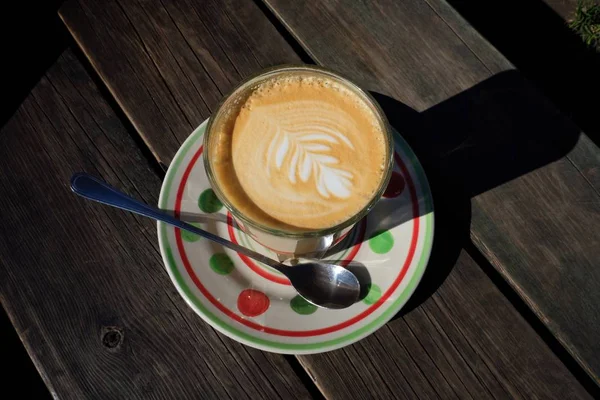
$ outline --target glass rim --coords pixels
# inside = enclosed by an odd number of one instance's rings
[[[203,141],[204,150],[203,161],[210,184],[216,195],[223,204],[233,216],[244,224],[269,234],[285,238],[308,238],[321,237],[341,231],[361,220],[374,206],[379,200],[385,191],[390,179],[393,167],[393,139],[391,129],[386,116],[378,103],[368,91],[364,90],[347,78],[334,71],[318,66],[306,64],[284,64],[264,69],[245,79],[224,96],[213,113],[209,118]],[[295,232],[274,228],[254,221],[239,211],[227,198],[222,192],[214,176],[209,158],[210,151],[208,149],[209,141],[212,133],[213,123],[222,111],[225,103],[237,93],[253,83],[254,81],[290,71],[303,71],[320,73],[340,81],[355,93],[362,97],[372,108],[382,128],[388,152],[387,161],[387,166],[379,186],[370,201],[356,214],[344,221],[331,227],[320,229],[299,231]]]

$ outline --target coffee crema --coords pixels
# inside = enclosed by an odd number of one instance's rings
[[[232,113],[216,133],[217,137],[210,149],[211,166],[220,189],[231,204],[249,219],[272,228],[293,232],[328,228],[346,221],[361,211],[374,197],[384,178],[389,158],[383,125],[369,104],[346,86],[333,80],[321,76],[291,75],[271,79],[258,85],[242,103],[236,113]]]

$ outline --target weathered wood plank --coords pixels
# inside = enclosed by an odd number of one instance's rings
[[[103,2],[85,1],[69,1],[60,10],[61,17],[108,87],[159,161],[167,166],[180,145],[193,129],[209,116],[223,94],[229,91],[241,78],[268,66],[289,62],[299,62],[299,58],[253,2],[224,2],[212,1],[196,2],[189,0],[170,2],[132,0]],[[258,37],[270,37],[268,44]]]
[[[600,153],[598,150],[598,146],[588,137],[582,134],[579,138],[579,143],[568,156],[568,159],[572,161],[576,167],[594,189],[600,194]]]
[[[161,181],[142,154],[126,129],[99,92],[75,57],[68,51],[50,69],[0,134],[0,174],[2,237],[0,244],[0,277],[1,299],[29,353],[54,396],[61,398],[309,398],[310,394],[284,357],[247,348],[219,334],[201,321],[178,295],[165,271],[158,249],[155,222],[80,199],[71,193],[67,184],[73,171],[83,170],[98,175],[149,203],[156,203]]]
[[[287,25],[291,32],[319,64],[330,66],[347,73],[371,90],[387,95],[394,94],[396,99],[419,111],[459,93],[488,76],[489,72],[472,51],[464,45],[460,38],[452,33],[425,1],[391,2],[375,2],[371,4],[356,2],[323,1],[311,6],[296,2],[277,2],[266,2],[277,16]],[[380,76],[391,71],[393,65],[394,79],[382,80]],[[331,43],[331,52],[322,51]],[[450,80],[445,78],[451,73],[456,79]],[[344,68],[337,67],[346,62],[350,64]],[[418,64],[421,68],[408,68]]]
[[[424,0],[430,6],[440,19],[442,19],[473,53],[485,66],[491,73],[497,73],[515,68],[510,62],[488,42],[482,39],[479,33],[466,21],[462,18],[453,7],[444,0]]]
[[[417,133],[409,138],[421,158],[427,160],[433,168],[440,168],[451,182],[473,198],[472,235],[477,245],[595,380],[600,381],[600,346],[596,330],[600,313],[600,229],[600,197],[591,180],[578,170],[593,169],[590,163],[579,165],[580,160],[596,160],[600,151],[571,123],[515,73],[505,73],[492,78],[493,73],[509,65],[471,29],[465,30],[465,22],[441,0],[395,2],[383,0],[374,5],[358,2],[325,1],[309,6],[286,0],[266,0],[269,6],[310,54],[323,64],[336,69],[364,83],[368,89],[379,91],[419,111],[429,130]],[[397,120],[396,127],[404,134],[403,121]]]
[[[468,228],[458,216],[463,216],[464,203],[450,201],[438,208],[435,250],[426,276],[406,312],[415,308],[431,295],[450,274],[441,290],[420,308],[397,319],[372,336],[349,348],[320,355],[297,357],[327,397],[340,398],[405,397],[409,398],[462,397],[505,397],[512,393],[524,393],[532,396],[551,397],[569,393],[576,397],[586,397],[586,392],[485,275],[461,249],[462,242],[468,238]],[[204,10],[188,13],[181,11],[195,8],[188,2],[175,1],[165,5],[184,38],[175,35],[169,40],[191,43],[195,53],[219,57],[218,65],[229,70],[226,74],[230,83],[260,67],[283,62],[298,62],[299,58],[280,37],[267,41],[251,34],[259,27],[271,35],[275,34],[274,28],[256,19],[262,18],[253,2],[231,0],[222,8],[214,8],[209,1]],[[88,5],[72,2],[61,11],[61,16],[131,119],[143,118],[145,111],[140,113],[128,97],[127,88],[121,82],[126,76],[116,77],[108,64],[114,55],[102,48],[101,43],[105,40],[125,48],[128,41],[139,41],[138,53],[128,53],[129,57],[144,57],[139,49],[154,45],[152,36],[121,37],[104,28],[101,20],[94,29],[88,29]],[[140,130],[141,135],[156,149],[160,147],[161,132]],[[419,132],[421,122],[414,112],[395,109],[397,117],[414,120],[413,132]],[[459,74],[462,68],[460,55],[456,57],[451,48],[440,48]],[[157,53],[156,68],[162,70],[173,67],[168,54]],[[447,84],[445,89],[448,97],[466,88],[465,81]],[[203,41],[206,25],[224,20],[224,25],[212,24],[211,33],[219,46]],[[480,66],[473,80],[489,73],[470,52],[462,51],[466,55],[471,54],[471,64]],[[444,198],[448,192],[438,184],[444,179],[438,178],[434,187]],[[408,71],[403,84],[422,78]],[[369,51],[365,48],[336,48],[337,52]],[[372,73],[370,64],[366,61],[361,64],[365,77]],[[336,37],[349,34],[338,26],[332,25]],[[213,65],[213,81],[220,81],[221,72]],[[123,0],[124,13],[136,4]],[[161,148],[164,153],[162,160],[169,160],[173,154]],[[133,91],[147,97],[147,91],[142,87]],[[440,176],[440,172],[430,168],[430,176]],[[531,365],[548,365],[545,371]],[[493,326],[496,332],[488,333],[487,326]],[[170,44],[170,50],[178,49],[180,45]],[[418,102],[418,92],[409,95]],[[434,32],[440,35],[445,32],[435,27]],[[453,45],[459,48],[462,42],[457,39]],[[443,74],[443,69],[434,69],[435,74]],[[257,58],[257,64],[243,54]],[[504,368],[510,358],[512,368]],[[231,32],[244,32],[241,37]],[[457,268],[450,272],[457,259]],[[165,103],[174,100],[164,97]],[[196,99],[181,100],[192,103]],[[407,50],[406,57],[412,56]]]

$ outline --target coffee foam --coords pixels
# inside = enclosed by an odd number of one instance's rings
[[[365,101],[343,85],[330,79],[311,76],[286,76],[259,84],[239,107],[236,118],[223,125],[213,146],[209,149],[216,178],[223,193],[234,206],[250,219],[277,229],[297,231],[327,228],[343,222],[359,212],[373,198],[383,178],[388,157],[383,129],[376,115]]]

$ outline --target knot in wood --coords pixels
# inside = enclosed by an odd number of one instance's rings
[[[112,327],[104,327],[103,332],[101,338],[103,346],[109,349],[114,349],[118,347],[123,341],[124,334],[122,329],[118,327],[110,326]]]

